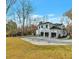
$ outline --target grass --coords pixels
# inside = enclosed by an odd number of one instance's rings
[[[67,46],[60,45],[56,46],[52,45],[54,46],[40,46],[34,45],[30,43],[24,41],[17,37],[12,38],[14,37],[8,37],[6,40],[6,52],[7,50],[6,54],[6,58],[9,59],[72,59],[72,47],[67,45]]]

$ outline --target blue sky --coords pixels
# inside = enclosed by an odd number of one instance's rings
[[[54,14],[55,16],[59,16],[64,14],[64,13],[72,8],[72,0],[31,0],[32,5],[34,12],[33,11],[34,14],[43,15]],[[18,0],[14,6],[14,8],[17,7],[21,7],[18,5],[18,1],[20,0]],[[13,10],[14,12],[14,9]]]
[[[33,7],[35,12],[33,13],[42,15],[53,14],[58,15],[58,16],[63,14],[65,12],[72,8],[72,0],[31,0],[32,2]]]

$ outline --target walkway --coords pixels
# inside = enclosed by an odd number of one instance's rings
[[[65,38],[61,39],[50,38],[38,37],[22,37],[21,39],[29,42],[36,45],[72,45],[72,40],[70,38],[69,40]]]

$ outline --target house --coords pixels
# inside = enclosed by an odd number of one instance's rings
[[[65,26],[62,24],[56,23],[54,24],[50,22],[40,22],[38,25],[38,29],[36,31],[36,35],[38,35],[44,37],[55,38],[62,37],[67,35],[67,33],[65,29]]]

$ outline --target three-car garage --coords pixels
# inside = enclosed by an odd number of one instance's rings
[[[56,37],[56,33],[50,32],[52,33],[46,32],[41,32],[41,36],[48,37],[52,37],[50,38]]]

